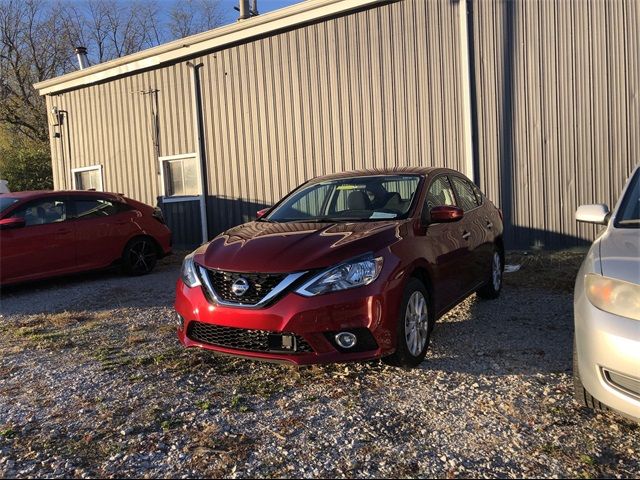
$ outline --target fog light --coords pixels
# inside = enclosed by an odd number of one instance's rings
[[[357,342],[357,337],[353,333],[347,332],[341,332],[335,335],[336,343],[342,348],[349,349],[355,346]]]
[[[177,327],[180,331],[183,330],[184,326],[184,319],[180,314],[176,314],[176,323]]]

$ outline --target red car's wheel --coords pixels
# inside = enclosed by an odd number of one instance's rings
[[[426,354],[435,320],[430,307],[428,292],[422,282],[415,278],[411,278],[405,288],[397,330],[396,352],[383,360],[392,365],[407,368],[415,367],[422,362]]]
[[[130,275],[143,275],[152,271],[156,264],[157,260],[157,249],[152,239],[142,237],[131,240],[125,249],[123,256],[123,266],[126,273]]]
[[[502,288],[504,267],[502,260],[501,252],[495,247],[492,257],[492,261],[490,277],[486,281],[485,285],[478,290],[477,292],[480,297],[484,299],[494,299],[499,296]]]

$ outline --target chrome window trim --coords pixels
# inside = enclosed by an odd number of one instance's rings
[[[255,309],[262,308],[270,301],[285,290],[298,279],[307,273],[307,271],[298,272],[289,274],[264,297],[257,304],[249,304],[238,302],[229,302],[221,299],[216,293],[212,285],[206,268],[196,263],[198,270],[199,276],[204,286],[211,297],[217,305],[240,308]]]

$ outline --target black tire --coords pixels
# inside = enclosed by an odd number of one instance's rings
[[[144,275],[150,273],[154,268],[157,262],[158,256],[156,243],[151,238],[145,237],[137,237],[130,241],[125,248],[122,259],[122,263],[124,272],[129,275],[134,276]]]
[[[415,278],[411,278],[406,285],[398,317],[396,349],[393,354],[383,359],[387,364],[408,369],[415,367],[423,361],[427,351],[435,320],[429,296],[427,290],[422,282]],[[421,316],[416,313],[411,317],[411,312],[409,306],[411,300],[412,304],[411,309],[420,304],[420,312],[422,304],[419,298],[423,299],[426,310],[426,319],[421,322],[416,320]],[[415,325],[414,334],[408,333],[407,329],[411,324]],[[411,341],[417,335],[418,339],[414,345],[410,346]],[[424,346],[417,352],[422,341],[424,341]]]
[[[580,378],[579,372],[577,351],[575,338],[574,336],[573,347],[573,371],[574,393],[575,401],[581,406],[589,408],[594,410],[607,411],[610,409],[606,406],[593,397],[584,387]]]
[[[502,250],[495,246],[491,258],[491,267],[489,277],[481,288],[477,290],[477,293],[480,298],[487,299],[494,299],[498,298],[502,289],[503,282],[504,266]]]

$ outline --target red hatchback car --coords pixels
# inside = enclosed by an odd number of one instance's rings
[[[5,285],[88,270],[104,268],[119,262],[127,273],[137,275],[148,273],[154,268],[157,259],[171,252],[171,232],[165,224],[160,210],[117,194],[87,191],[37,191],[4,194],[0,196],[0,284]]]
[[[186,257],[177,286],[178,337],[185,346],[205,348],[222,353],[268,360],[307,364],[385,358],[391,364],[406,367],[416,366],[424,359],[435,320],[474,292],[486,298],[496,298],[501,291],[504,255],[502,214],[467,178],[455,171],[436,167],[344,173],[317,178],[304,184],[267,211],[260,211],[258,220],[232,228]]]

